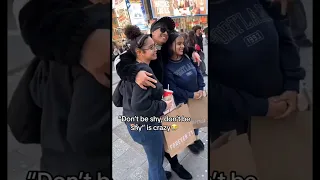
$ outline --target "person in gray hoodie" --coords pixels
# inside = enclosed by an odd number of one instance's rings
[[[159,81],[155,84],[156,88],[149,87],[147,90],[142,89],[138,84],[129,81],[123,80],[118,84],[113,96],[113,102],[118,107],[123,107],[123,116],[127,117],[142,117],[150,119],[152,117],[159,117],[163,115],[165,111],[172,106],[173,100],[167,101],[162,100],[162,96],[164,91],[162,84]],[[125,122],[127,126],[129,133],[134,141],[142,145],[146,153],[149,165],[148,172],[149,180],[165,180],[168,178],[163,168],[164,152],[164,135],[162,131],[154,130],[147,130],[146,125],[149,127],[154,127],[161,126],[161,122],[144,122],[139,119],[133,122],[129,120]],[[130,41],[130,50],[136,58],[136,65],[147,72],[153,74],[153,72],[149,65],[151,61],[157,59],[157,50],[155,44],[150,35],[141,33],[140,29],[136,26],[129,25],[125,29],[125,35]],[[158,78],[153,75],[154,80]],[[136,127],[142,128],[138,131]]]

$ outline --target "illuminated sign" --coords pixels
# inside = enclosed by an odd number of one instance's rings
[[[131,22],[132,25],[136,25],[137,26],[142,30],[147,30],[148,28],[147,20],[146,19],[144,5],[142,1],[140,0],[126,0],[126,3],[130,18]]]
[[[150,0],[153,18],[157,18],[165,16],[172,16],[170,17],[177,16],[184,16],[203,15],[207,15],[207,6],[208,0]]]

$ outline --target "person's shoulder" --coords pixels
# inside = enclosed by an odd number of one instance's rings
[[[190,64],[188,63],[195,65],[195,64],[192,57],[190,57],[186,54],[183,54],[185,55],[181,58],[183,58],[182,62],[185,64]]]
[[[182,58],[183,58],[183,61],[192,62],[192,57],[190,57],[186,54],[184,54]]]
[[[135,58],[133,54],[130,50],[125,50],[127,51],[124,51],[119,55],[121,59],[126,58],[130,58],[131,59]]]
[[[168,59],[168,63],[165,65],[164,72],[165,77],[167,75],[165,74],[170,74],[171,73],[175,70],[176,66],[174,62],[172,60]]]
[[[106,87],[105,87],[97,81],[93,75],[80,66],[75,66],[77,67],[72,67],[72,74],[73,84],[74,88],[78,88],[89,93],[92,92],[105,92]],[[91,92],[88,92],[89,91]]]
[[[154,79],[158,80],[158,79],[154,74],[153,70],[152,69],[148,64],[142,63],[137,63],[137,66],[139,70],[145,71],[150,73],[153,75],[151,77]]]
[[[137,63],[137,67],[141,70],[146,71],[150,73],[154,73],[153,72],[149,65],[144,63]]]
[[[172,66],[172,64],[174,64],[170,58],[168,58],[168,60],[166,64],[165,65],[165,69],[166,69]]]

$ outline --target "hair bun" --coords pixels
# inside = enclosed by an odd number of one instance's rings
[[[132,25],[127,25],[124,30],[124,33],[125,35],[128,39],[133,40],[141,35],[142,35],[142,33],[138,26]]]

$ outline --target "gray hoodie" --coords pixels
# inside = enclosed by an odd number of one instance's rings
[[[102,175],[110,177],[111,169],[111,158],[110,154],[111,148],[111,96],[111,89],[103,86],[96,81],[94,77],[80,66],[76,66],[72,67],[63,65],[59,63],[46,61],[41,61],[36,70],[30,85],[30,93],[35,103],[42,109],[41,124],[41,146],[42,150],[41,165],[41,170],[49,172],[53,175],[59,175],[63,176],[78,175],[81,171],[88,172],[95,176],[100,171]]]
[[[135,116],[140,117],[140,116],[149,118],[154,116],[159,117],[162,115],[166,108],[166,103],[160,99],[162,99],[163,91],[163,87],[161,83],[156,83],[156,88],[152,88],[150,87],[146,90],[142,89],[135,83],[127,81],[122,80],[118,85],[113,95],[113,101],[116,107],[123,107],[123,115],[127,117],[133,117]],[[137,67],[152,74],[153,74],[154,74],[150,67],[146,64],[142,63],[137,63]],[[139,121],[139,125],[144,123]],[[154,75],[152,78],[157,79]]]

